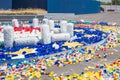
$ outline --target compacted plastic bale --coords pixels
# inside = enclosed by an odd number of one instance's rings
[[[39,19],[38,18],[34,18],[33,21],[33,25],[34,29],[35,27],[39,27]]]
[[[51,42],[51,37],[49,25],[45,24],[44,24],[41,26],[42,30],[42,36],[43,44],[50,44]]]
[[[69,32],[71,37],[74,36],[74,24],[72,23],[68,23],[67,26],[67,27],[68,34]]]
[[[50,30],[54,28],[55,25],[54,20],[49,20],[48,22],[50,29]]]
[[[70,34],[68,33],[60,33],[58,34],[53,34],[52,37],[52,42],[57,41],[65,41],[70,40]]]
[[[28,37],[26,38],[16,38],[14,41],[14,47],[21,46],[26,46],[37,45],[37,44],[39,41],[40,40],[36,37]]]
[[[46,18],[44,18],[43,21],[43,23],[48,24],[48,21],[50,21]]]
[[[60,33],[60,28],[54,28],[51,30],[55,32],[53,33]]]
[[[61,33],[67,33],[67,21],[63,20],[61,22],[60,20],[60,25]]]
[[[13,47],[14,35],[14,28],[11,26],[6,26],[6,28],[5,26],[3,30],[4,36],[4,47],[7,48],[12,48]]]

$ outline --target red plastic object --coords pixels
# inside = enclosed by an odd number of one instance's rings
[[[89,25],[80,24],[76,24],[75,27],[82,28],[95,28],[93,26]]]
[[[2,32],[2,28],[0,28],[0,32]]]
[[[110,12],[114,12],[116,10],[112,9],[108,9],[107,11]]]
[[[102,48],[102,51],[106,51],[106,48]]]
[[[21,27],[17,28],[19,27],[14,27],[14,31],[17,32],[15,31],[20,31],[24,30],[26,32],[30,32],[30,33],[34,30],[38,30],[40,33],[41,29],[39,28],[35,28],[25,27]]]

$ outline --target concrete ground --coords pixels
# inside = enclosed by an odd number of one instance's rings
[[[77,15],[69,14],[50,14],[46,15],[48,14],[44,15],[48,17],[48,18],[52,16],[54,20],[55,18],[57,20],[58,19],[59,20],[63,18],[64,18],[68,20],[75,20],[80,21],[81,19],[95,21],[102,21],[111,22],[115,22],[120,25],[120,12],[104,12],[100,13],[88,14],[81,14]]]
[[[120,25],[120,12],[102,12],[104,13],[91,14],[78,15],[77,14],[75,19],[78,20],[82,19],[96,21],[104,21],[111,22],[115,22]]]

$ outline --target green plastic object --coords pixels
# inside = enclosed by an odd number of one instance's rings
[[[68,20],[68,24],[69,23],[77,24],[77,21],[73,20]]]
[[[84,24],[93,24],[93,22],[91,21],[85,21]]]
[[[4,42],[2,42],[4,41],[0,42],[0,48],[3,48],[4,46]]]
[[[116,38],[119,38],[120,40],[120,34],[116,36],[118,37]]]

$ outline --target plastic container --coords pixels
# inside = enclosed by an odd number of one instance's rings
[[[53,34],[52,37],[52,42],[57,41],[65,41],[70,40],[70,34],[68,33],[60,33],[58,34]]]
[[[49,25],[45,24],[43,24],[41,28],[42,28],[42,36],[43,44],[50,44],[51,42],[51,37]]]
[[[35,37],[25,37],[23,38],[18,38],[14,40],[14,47],[20,46],[24,46],[37,45],[37,44],[39,41],[39,39]]]

